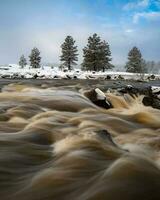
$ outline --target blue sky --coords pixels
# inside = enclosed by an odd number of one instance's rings
[[[55,63],[59,62],[60,46],[66,35],[72,35],[76,41],[79,48],[79,64],[82,60],[82,49],[86,43],[88,36],[96,32],[104,39],[109,42],[111,49],[114,64],[122,64],[126,62],[128,51],[135,45],[141,49],[143,55],[146,60],[160,60],[160,0],[96,0],[0,0],[0,64],[11,63],[17,63],[21,54],[24,54],[27,58],[31,49],[35,46],[40,49],[42,57],[42,62],[50,62]]]

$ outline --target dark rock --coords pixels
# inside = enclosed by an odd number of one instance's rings
[[[123,151],[130,152],[126,149],[123,149],[116,144],[112,138],[111,134],[106,130],[104,129],[100,130],[97,131],[97,132],[99,136],[109,144],[111,144],[111,145],[116,147]]]
[[[37,79],[38,77],[37,73],[36,75],[35,73],[34,78]]]
[[[105,79],[108,80],[112,79],[111,78],[110,74],[109,76],[108,74]]]
[[[96,105],[103,108],[108,109],[113,108],[113,107],[110,101],[106,99],[106,96],[105,95],[100,89],[96,88],[97,89],[93,89],[84,93],[85,96],[89,99]]]
[[[68,70],[66,69],[64,69],[63,72],[68,72]]]
[[[140,90],[138,88],[134,87],[131,85],[127,85],[126,87],[118,89],[119,92],[125,94],[127,93],[131,95],[132,96],[136,95],[137,96],[140,92]]]
[[[109,141],[113,144],[115,145],[115,143],[113,141],[111,134],[106,130],[101,130],[97,131],[98,135],[103,139],[107,139]]]
[[[157,109],[160,109],[160,99],[153,97],[145,96],[142,101],[145,106],[150,106]]]
[[[113,108],[113,107],[110,102],[106,102],[106,100],[98,100],[94,102],[93,103],[100,107],[107,109]]]
[[[71,76],[70,76],[66,74],[67,79],[71,79]]]
[[[160,85],[159,87],[155,86],[151,86],[150,88],[151,90],[151,94],[154,96],[158,97],[159,94],[160,96]]]
[[[120,80],[124,80],[124,77],[121,75],[119,75],[118,78]]]
[[[9,75],[2,75],[1,78],[11,78],[11,76]]]
[[[52,78],[56,79],[60,78],[56,75]]]
[[[156,76],[155,78],[155,74],[154,76],[153,74],[149,76],[148,79],[149,80],[155,80]]]

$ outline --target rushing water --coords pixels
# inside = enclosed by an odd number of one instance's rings
[[[143,106],[141,102],[142,97],[133,98],[128,95],[120,96],[116,94],[106,93],[106,97],[112,104],[113,108],[107,110],[99,107],[94,104],[86,97],[82,94],[87,94],[83,88],[79,91],[71,87],[68,89],[60,88],[44,88],[31,86],[12,84],[2,88],[0,95],[0,200],[116,200],[120,199],[125,200],[160,200],[160,170],[159,166],[160,156],[160,110],[155,109]]]

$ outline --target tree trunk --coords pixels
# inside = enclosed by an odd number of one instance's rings
[[[96,66],[94,64],[93,68],[95,72],[96,70]]]
[[[71,70],[71,63],[69,59],[68,66],[68,70]]]

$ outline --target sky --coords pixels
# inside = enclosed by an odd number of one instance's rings
[[[79,64],[81,63],[83,58],[82,53],[83,53],[82,48],[86,45],[88,37],[96,33],[109,43],[113,58],[112,63],[122,65],[126,62],[128,52],[133,46],[137,46],[141,51],[144,59],[151,60],[160,61],[160,0],[89,0],[0,0],[0,64],[18,63],[20,55],[24,54],[27,59],[33,46],[39,48],[42,58],[42,63],[59,63],[59,57],[61,53],[61,49],[60,47],[67,35],[71,35],[76,41],[79,51]]]

